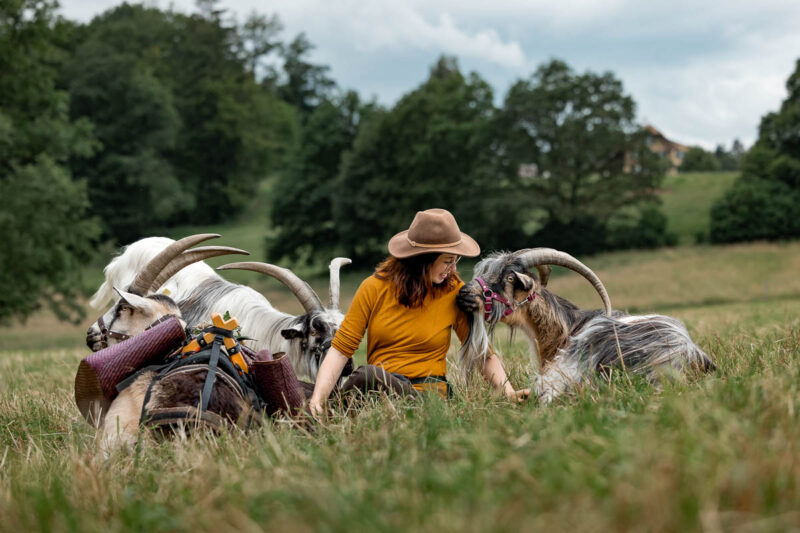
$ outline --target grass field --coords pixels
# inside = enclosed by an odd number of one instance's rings
[[[681,244],[695,243],[698,235],[703,235],[707,240],[710,209],[714,201],[722,195],[738,176],[737,172],[689,172],[666,177],[663,186],[660,196],[663,203],[663,209],[668,219],[668,230],[677,234]]]
[[[685,320],[697,342],[720,364],[716,374],[654,389],[641,381],[622,377],[594,384],[548,408],[531,403],[517,408],[491,395],[483,383],[456,381],[457,397],[448,403],[431,397],[421,402],[375,401],[357,413],[338,411],[332,420],[310,432],[284,422],[268,423],[250,435],[230,434],[181,442],[144,442],[136,451],[104,458],[98,453],[93,431],[81,418],[72,401],[72,382],[77,362],[87,354],[79,346],[83,328],[56,327],[41,316],[23,329],[4,331],[0,365],[0,530],[164,531],[198,529],[324,531],[410,529],[432,531],[526,530],[633,531],[781,531],[800,526],[800,397],[797,392],[800,381],[800,243],[712,247],[698,246],[658,252],[610,254],[587,261],[606,282],[616,307],[671,313]],[[497,340],[515,384],[525,384],[529,378],[524,343],[499,333]],[[585,305],[596,305],[597,297],[574,274],[554,276],[549,287]]]
[[[203,435],[192,440],[159,442],[144,439],[136,450],[104,457],[98,451],[94,432],[81,418],[71,396],[77,362],[87,354],[82,339],[89,320],[79,325],[62,324],[42,312],[23,325],[0,329],[0,531],[173,531],[180,530],[261,531],[539,531],[786,531],[800,528],[800,253],[800,243],[724,246],[693,245],[664,250],[607,254],[585,259],[607,286],[615,307],[635,312],[662,312],[684,319],[693,337],[719,364],[718,372],[655,389],[638,379],[619,375],[609,382],[599,381],[546,408],[533,402],[517,407],[492,395],[485,384],[473,377],[468,383],[452,372],[457,397],[446,402],[432,396],[419,402],[375,400],[356,412],[337,408],[331,420],[310,430],[284,421],[269,421],[250,434]],[[244,224],[203,228],[223,233],[225,244],[253,249],[259,261],[266,220],[262,206],[269,192],[267,183]],[[514,384],[525,385],[530,379],[525,343],[501,328],[495,340]],[[551,290],[587,307],[599,307],[599,299],[587,283],[571,272],[555,271],[550,283]],[[298,312],[300,307],[280,284],[248,272],[235,279],[255,286],[280,308]],[[345,272],[342,286],[345,309],[364,272]],[[684,228],[694,228],[704,207],[700,203],[684,213]],[[327,281],[314,278],[312,285],[323,295]],[[197,228],[177,228],[172,236],[193,232]],[[471,277],[470,264],[461,263],[463,277]]]

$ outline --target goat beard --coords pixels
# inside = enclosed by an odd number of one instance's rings
[[[458,353],[459,368],[466,379],[474,370],[483,368],[487,358],[490,354],[490,341],[494,336],[495,327],[504,317],[505,306],[493,300],[489,317],[485,319],[484,301],[482,300],[477,310],[469,316],[469,332]]]

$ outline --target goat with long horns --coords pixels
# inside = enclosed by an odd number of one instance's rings
[[[132,337],[169,317],[175,317],[183,328],[206,322],[215,313],[249,313],[241,316],[274,319],[269,323],[244,320],[240,323],[261,327],[267,340],[259,339],[252,348],[257,351],[267,347],[273,353],[286,350],[286,343],[293,347],[291,351],[307,370],[315,373],[326,347],[342,320],[338,307],[339,291],[339,271],[350,259],[338,258],[331,262],[331,280],[330,309],[325,309],[314,291],[289,270],[263,263],[248,262],[225,265],[219,269],[254,270],[276,278],[288,286],[299,299],[307,313],[298,317],[276,311],[263,296],[249,288],[223,280],[202,262],[206,258],[228,254],[248,254],[243,250],[227,247],[189,248],[218,234],[199,234],[169,243],[149,258],[124,291],[114,287],[114,279],[125,279],[126,270],[120,267],[140,262],[143,250],[152,252],[153,247],[142,246],[159,238],[144,239],[130,246],[106,268],[106,283],[119,294],[120,300],[90,328],[87,334],[87,344],[95,351]],[[99,412],[89,416],[101,426],[103,448],[109,449],[119,443],[135,442],[146,391],[156,374],[145,371]],[[195,397],[197,380],[182,374],[163,379],[154,386],[148,408],[173,407],[178,397]],[[220,381],[220,386],[214,394],[209,409],[213,414],[232,421],[241,420],[251,409],[246,399],[233,388]],[[176,282],[175,278],[193,266],[205,266],[205,277],[193,276],[200,283],[187,293],[179,290],[192,285],[192,277],[183,276]],[[157,291],[169,280],[172,288],[165,291],[179,297],[178,304],[172,297]],[[244,335],[253,334],[255,327],[242,330]]]
[[[262,295],[249,287],[224,280],[201,260],[225,253],[248,253],[243,251],[225,247],[209,247],[188,249],[200,242],[220,236],[216,234],[200,234],[175,241],[158,237],[145,238],[128,246],[104,268],[106,279],[90,302],[95,307],[100,307],[119,293],[120,299],[88,329],[86,338],[87,346],[96,351],[130,335],[133,328],[140,330],[163,314],[179,314],[189,327],[206,323],[214,313],[229,313],[239,320],[242,334],[251,339],[247,345],[255,351],[267,348],[273,353],[285,352],[299,377],[313,382],[326,348],[342,321],[344,316],[339,310],[339,271],[342,266],[351,263],[347,258],[336,258],[330,264],[330,300],[327,308],[309,285],[289,270],[265,263],[248,262],[223,265],[220,270],[236,269],[251,270],[276,278],[288,287],[303,305],[304,314],[294,315],[279,311]],[[128,286],[127,292],[119,289]]]
[[[480,261],[475,267],[473,280],[462,288],[457,301],[462,310],[472,315],[470,333],[459,354],[462,368],[469,370],[479,363],[487,352],[490,334],[500,320],[513,328],[520,328],[530,340],[533,360],[538,366],[533,388],[540,401],[548,403],[571,388],[586,381],[595,373],[606,374],[614,368],[642,374],[650,381],[656,381],[664,375],[680,374],[691,368],[706,372],[716,368],[712,360],[692,340],[682,322],[675,318],[661,315],[630,315],[613,310],[607,291],[595,273],[569,254],[548,248],[534,248],[508,253],[495,253]],[[551,265],[562,266],[577,272],[591,283],[602,299],[604,310],[582,310],[567,300],[546,289]]]

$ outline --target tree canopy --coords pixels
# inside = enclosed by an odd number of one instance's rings
[[[710,237],[713,242],[730,242],[765,239],[797,238],[800,234],[800,61],[798,59],[795,70],[786,83],[788,95],[778,111],[769,113],[763,117],[759,129],[759,137],[753,148],[742,158],[741,175],[726,194],[713,205],[711,213]]]
[[[520,194],[511,197],[514,212],[526,212],[528,221],[537,221],[538,226],[528,242],[565,248],[577,253],[588,253],[604,249],[627,246],[620,238],[609,234],[612,229],[628,227],[640,220],[641,212],[634,210],[636,206],[653,204],[662,177],[656,157],[646,146],[646,133],[635,123],[635,104],[632,98],[624,93],[622,83],[610,73],[575,73],[565,62],[554,60],[542,65],[528,80],[520,80],[511,87],[498,118],[500,135],[497,156],[502,174]],[[507,243],[516,247],[522,243]]]
[[[17,0],[0,3],[0,199],[0,234],[4,235],[0,262],[0,322],[7,322],[12,316],[25,317],[46,301],[62,317],[77,318],[79,309],[73,302],[79,286],[78,267],[88,258],[98,231],[95,221],[86,217],[88,204],[85,182],[71,177],[68,161],[89,156],[96,148],[91,125],[87,120],[71,121],[68,115],[68,94],[57,86],[58,72],[68,55],[61,45],[74,30],[74,26],[54,16],[55,2],[32,0]]]
[[[274,50],[277,45],[271,41],[276,23],[254,14],[242,27],[222,19],[223,14],[210,3],[200,13],[188,16],[126,3],[99,16],[90,23],[65,73],[72,100],[72,116],[88,118],[95,126],[102,147],[79,168],[88,178],[93,211],[98,215],[107,234],[122,242],[130,242],[155,228],[176,222],[207,223],[228,219],[243,207],[270,170],[280,167],[293,142],[295,125],[292,107],[258,84],[254,71],[261,56]]]
[[[284,258],[313,262],[321,256],[344,254],[370,265],[385,254],[388,237],[408,226],[416,211],[436,206],[452,210],[464,230],[472,235],[487,249],[518,248],[545,243],[583,253],[614,247],[649,246],[667,243],[666,222],[653,202],[661,177],[657,159],[646,147],[645,133],[634,123],[634,101],[623,92],[621,83],[610,74],[575,74],[564,62],[554,61],[541,67],[530,79],[517,82],[511,89],[501,110],[494,107],[491,87],[476,73],[463,75],[454,58],[442,57],[431,69],[428,79],[389,109],[357,114],[347,100],[327,101],[310,114],[290,171],[279,181],[271,220],[276,230],[269,240],[270,260]]]

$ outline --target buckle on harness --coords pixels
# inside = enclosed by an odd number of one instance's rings
[[[501,303],[505,306],[503,313],[504,318],[509,316],[519,307],[535,299],[536,293],[532,292],[529,296],[520,302],[510,302],[504,297],[491,289],[482,277],[476,277],[475,279],[482,288],[485,302],[484,308],[485,312],[484,320],[488,322],[491,316],[492,306],[492,300],[495,300]]]

